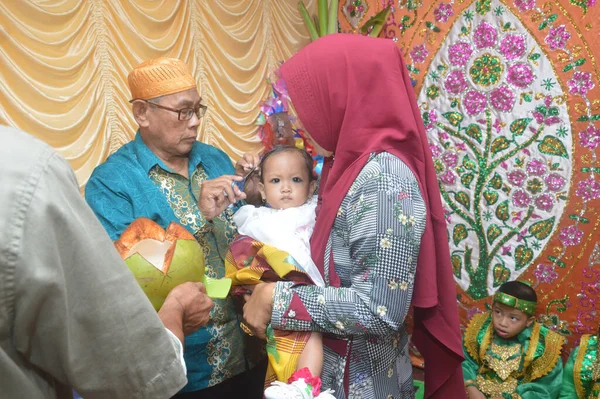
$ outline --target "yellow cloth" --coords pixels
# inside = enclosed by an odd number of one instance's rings
[[[132,99],[142,99],[147,100],[184,91],[196,87],[196,83],[185,63],[178,59],[174,58],[162,57],[145,61],[134,68],[128,75],[128,82],[132,97]]]
[[[312,284],[310,279],[295,263],[294,259],[286,252],[254,240],[247,236],[240,236],[232,244],[225,260],[226,277],[232,278],[233,292],[236,293],[235,286],[259,284],[257,283],[281,280],[294,281],[306,284]],[[303,350],[312,332],[285,331],[274,330],[269,326],[267,330],[267,343],[266,347],[268,358],[268,366],[265,381],[265,387],[275,380],[286,382],[296,370],[299,357]]]

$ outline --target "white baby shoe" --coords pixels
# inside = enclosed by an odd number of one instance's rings
[[[271,386],[266,389],[264,393],[265,399],[336,399],[331,393],[334,391],[329,390],[321,392],[318,396],[314,396],[312,392],[312,386],[305,383],[304,379],[301,378],[289,384],[278,381],[273,382]]]

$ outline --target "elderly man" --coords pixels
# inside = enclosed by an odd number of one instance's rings
[[[118,254],[103,228],[82,198],[73,172],[68,163],[46,144],[18,130],[1,126],[0,168],[2,172],[0,196],[0,319],[0,396],[5,399],[72,398],[72,387],[87,398],[125,399],[138,398],[169,398],[186,384],[185,367],[183,360],[183,338],[208,322],[212,301],[206,296],[202,283],[185,283],[174,288],[157,314]]]
[[[203,247],[208,276],[218,278],[225,277],[224,258],[237,231],[232,221],[233,210],[229,206],[246,197],[233,182],[238,181],[258,164],[258,157],[247,154],[234,167],[226,154],[215,147],[201,143],[196,140],[199,121],[207,110],[196,88],[196,82],[183,62],[177,59],[159,58],[147,61],[134,68],[128,78],[132,99],[132,111],[139,128],[134,140],[121,148],[95,169],[86,187],[85,197],[112,239],[116,240],[128,225],[138,217],[148,217],[164,227],[174,221],[186,227]],[[224,300],[215,300],[211,321],[202,329],[186,338],[184,354],[188,372],[188,384],[179,396],[196,398],[213,397],[230,397],[261,398],[265,367],[256,367],[260,362],[260,343],[242,333],[233,300],[228,298]]]

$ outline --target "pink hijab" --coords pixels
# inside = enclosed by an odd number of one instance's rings
[[[302,49],[282,66],[280,71],[298,115],[309,133],[319,145],[335,154],[335,163],[330,159],[325,161],[319,195],[323,199],[311,241],[313,259],[323,274],[325,249],[338,208],[353,182],[367,162],[371,153],[388,152],[402,159],[417,177],[428,210],[426,227],[421,243],[412,303],[415,317],[413,340],[425,359],[425,397],[430,398],[465,398],[465,392],[461,364],[463,356],[455,287],[449,253],[447,233],[438,184],[426,135],[409,76],[400,51],[392,41],[361,36],[337,34],[325,36]],[[332,266],[329,278],[332,286],[339,286],[339,278]]]

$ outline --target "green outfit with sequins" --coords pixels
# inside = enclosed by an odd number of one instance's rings
[[[580,345],[573,350],[569,357],[564,369],[563,382],[559,399],[591,399],[600,397],[600,372],[598,352],[598,335],[582,335]]]
[[[533,399],[541,398],[556,399],[559,395],[562,379],[563,366],[560,358],[561,350],[564,341],[563,337],[535,321],[512,339],[504,339],[496,334],[490,314],[477,314],[471,320],[464,335],[463,342],[465,360],[462,365],[466,387],[475,386],[488,398],[501,397],[507,399]]]

